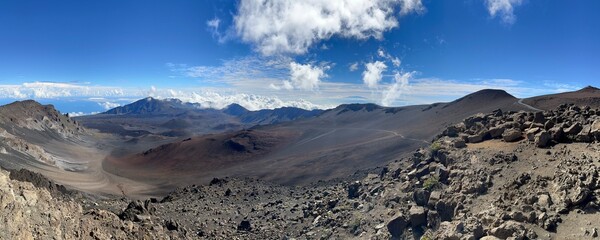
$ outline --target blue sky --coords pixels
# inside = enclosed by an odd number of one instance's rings
[[[350,102],[371,102],[392,106],[448,101],[482,88],[502,88],[519,97],[573,90],[589,85],[599,85],[600,68],[594,66],[600,62],[600,16],[593,11],[600,8],[599,1],[474,0],[456,1],[409,0],[375,0],[371,1],[337,0],[280,1],[276,0],[218,1],[199,0],[145,1],[21,1],[0,0],[0,103],[30,98],[55,105],[64,112],[96,112],[148,96],[163,98],[175,97],[217,108],[236,102],[252,109],[294,106],[309,108],[328,107]]]

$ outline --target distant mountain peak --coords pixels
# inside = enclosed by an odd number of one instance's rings
[[[248,110],[242,106],[236,103],[234,103],[229,105],[222,110],[223,112],[230,115],[239,116],[240,116],[250,111]]]
[[[467,95],[453,102],[457,102],[465,100],[465,99],[481,101],[485,101],[501,99],[516,99],[514,96],[508,93],[504,90],[498,89],[483,89]]]
[[[513,97],[515,96],[513,96],[504,90],[500,89],[483,89],[468,95],[489,95],[496,94],[500,96]]]
[[[192,107],[191,105],[186,105],[178,99],[166,99],[162,100],[151,97],[147,97],[129,104],[122,106],[117,107],[104,112],[104,114],[137,114],[160,113],[167,113],[164,111],[172,111],[178,109],[188,109]]]
[[[338,114],[351,111],[352,112],[354,112],[364,110],[368,112],[374,111],[375,110],[385,108],[383,107],[373,103],[354,103],[350,104],[344,104],[340,105],[334,109],[339,110]]]
[[[589,85],[577,91],[582,92],[591,92],[600,91],[600,89],[592,86],[590,85]]]

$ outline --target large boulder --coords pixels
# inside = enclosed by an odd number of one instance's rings
[[[360,197],[361,183],[360,181],[356,181],[350,184],[349,184],[347,188],[348,198],[352,199]]]
[[[490,128],[488,131],[488,135],[489,134],[491,138],[497,138],[501,137],[505,130],[505,128],[501,126],[497,126],[497,127]]]
[[[534,239],[538,236],[531,230],[526,229],[524,225],[515,221],[508,221],[491,230],[490,233],[493,236],[502,239],[506,239],[510,237],[514,237],[517,239]]]
[[[565,128],[564,131],[567,134],[571,135],[575,135],[579,133],[583,128],[580,123],[577,122],[569,127]]]
[[[600,141],[600,119],[596,119],[591,125],[590,133],[596,140]],[[599,114],[600,112],[600,111],[598,112]]]
[[[150,203],[150,199],[143,202],[136,200],[130,202],[126,208],[118,215],[123,220],[128,220],[138,222],[143,221],[149,219],[149,215],[152,215],[156,210]]]
[[[593,139],[594,138],[592,134],[591,136],[591,125],[584,125],[582,129],[576,136],[576,141],[581,142],[591,142]]]
[[[569,192],[569,199],[572,205],[576,206],[584,202],[589,198],[591,193],[589,189],[586,187],[576,186],[573,190]]]
[[[459,138],[455,138],[457,139],[452,140],[452,142],[451,142],[453,146],[453,147],[458,148],[462,148],[466,147],[466,144],[464,140]]]
[[[513,142],[518,141],[521,137],[522,139],[522,134],[520,130],[514,129],[508,129],[510,130],[504,131],[504,133],[502,135],[504,141],[507,142]]]
[[[535,145],[540,148],[544,148],[549,146],[550,141],[552,138],[550,134],[546,131],[542,131],[535,136]]]
[[[483,141],[484,139],[484,133],[477,133],[479,134],[469,135],[467,138],[469,143],[478,143]]]
[[[534,117],[534,118],[533,122],[536,123],[544,124],[546,120],[545,116],[544,116],[543,112],[535,112]]]
[[[560,126],[556,126],[552,128],[549,131],[550,134],[552,139],[557,142],[561,142],[561,141],[564,137],[564,133],[562,128]]]
[[[430,192],[422,189],[418,189],[413,192],[413,199],[418,206],[426,206],[428,203],[430,195]]]
[[[403,234],[405,230],[408,225],[408,221],[407,221],[405,216],[401,214],[395,217],[387,224],[387,228],[390,234],[393,238],[400,238]]]
[[[434,191],[430,193],[429,197],[428,204],[430,208],[434,208],[436,204],[441,198],[441,192],[439,191]]]
[[[435,239],[462,239],[464,231],[464,225],[462,222],[458,221],[453,221],[451,222],[447,221],[443,221],[445,222],[441,222],[439,227],[435,234]]]
[[[451,126],[447,128],[443,133],[443,135],[451,137],[457,137],[459,132],[458,128],[455,126]]]
[[[540,131],[540,128],[534,127],[536,128],[533,128],[526,130],[525,135],[527,139],[527,140],[532,141],[536,140],[535,139],[535,135]]]
[[[544,124],[544,129],[548,130],[552,128],[552,126],[553,128],[555,124],[554,123],[552,120],[547,120]]]
[[[425,226],[427,223],[427,213],[425,208],[420,206],[414,206],[410,208],[409,213],[409,218],[410,224],[412,227],[416,227]]]

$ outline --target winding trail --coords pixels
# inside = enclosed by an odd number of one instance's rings
[[[365,130],[381,132],[389,133],[390,135],[374,139],[371,140],[363,143],[369,143],[375,141],[386,139],[390,137],[398,137],[407,140],[411,141],[422,142],[428,144],[429,144],[429,142],[425,140],[421,139],[409,138],[395,131],[379,129],[375,129],[355,128],[350,128],[347,127],[343,128],[335,128],[330,131],[309,139],[301,141],[302,142],[297,143],[297,145],[301,145],[318,139],[327,135],[329,135],[337,131],[338,130]],[[326,129],[324,128],[314,128],[317,129]]]
[[[523,102],[524,99],[522,98],[518,100],[515,104],[519,104],[533,111],[543,111],[542,109],[536,108],[528,104],[524,103]]]

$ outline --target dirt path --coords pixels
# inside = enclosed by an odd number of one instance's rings
[[[542,109],[536,108],[523,102],[524,99],[520,99],[514,104],[519,104],[533,111],[543,111]]]

